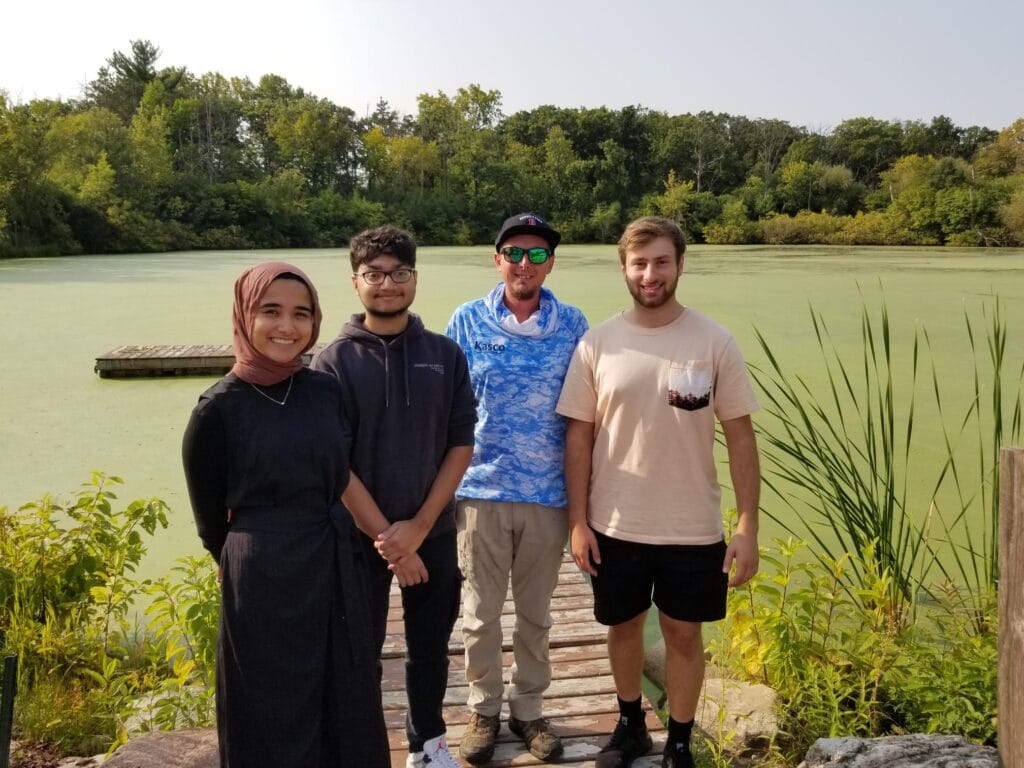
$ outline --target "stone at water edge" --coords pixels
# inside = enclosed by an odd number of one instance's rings
[[[102,768],[216,768],[220,767],[216,729],[211,728],[175,731],[150,732],[132,738],[103,763]]]
[[[778,735],[777,694],[772,688],[761,684],[751,684],[724,677],[706,677],[703,684],[696,719],[698,726],[713,739],[727,749],[737,752],[768,747]]]
[[[712,666],[707,666],[696,715],[696,726],[715,741],[727,741],[721,745],[733,753],[762,748],[774,740],[778,733],[777,698],[775,691],[767,686],[742,682],[723,676],[722,670]],[[661,689],[665,689],[665,655],[664,640],[659,640],[645,651],[644,675]],[[653,703],[657,706],[664,706],[664,695],[661,701]]]
[[[962,737],[936,734],[912,734],[871,739],[850,737],[819,739],[812,746],[798,768],[999,768],[999,760],[996,748],[976,745]]]

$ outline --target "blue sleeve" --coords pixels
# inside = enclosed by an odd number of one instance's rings
[[[468,365],[464,354],[459,348],[456,352],[454,383],[455,389],[449,426],[448,447],[467,445],[473,446],[475,440],[475,428],[477,420],[477,402],[469,374]]]
[[[464,307],[460,306],[455,311],[450,318],[445,330],[445,335],[457,343],[460,347],[464,347],[461,335],[461,324],[460,322]]]

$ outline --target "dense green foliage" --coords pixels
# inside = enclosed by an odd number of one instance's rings
[[[123,743],[131,731],[205,724],[212,720],[212,678],[219,598],[210,561],[185,560],[169,575],[155,582],[132,577],[146,550],[144,537],[167,525],[167,508],[157,499],[134,500],[121,510],[114,509],[116,477],[96,473],[71,502],[61,503],[48,496],[12,512],[0,506],[0,655],[17,654],[20,660],[15,727],[20,739],[53,741],[67,754],[93,754]],[[141,600],[148,600],[149,623],[142,625],[136,615]]]
[[[780,693],[783,739],[777,746],[787,759],[801,757],[816,738],[918,732],[958,733],[980,742],[996,742],[999,447],[1020,440],[1024,369],[1006,360],[1007,329],[997,298],[986,311],[985,347],[976,344],[974,323],[965,314],[965,332],[973,352],[974,398],[952,415],[944,404],[934,358],[924,386],[933,396],[945,458],[936,478],[915,466],[920,348],[931,348],[926,329],[914,330],[908,375],[896,376],[896,339],[884,301],[876,315],[865,306],[861,316],[861,353],[849,358],[831,338],[824,314],[811,309],[811,322],[821,354],[824,386],[808,386],[809,371],[787,369],[764,336],[758,337],[769,363],[753,372],[766,401],[766,416],[757,423],[766,486],[791,514],[783,520],[766,501],[767,513],[787,529],[814,541],[809,556],[801,552],[808,543],[791,538],[762,550],[763,570],[743,589],[730,593],[728,617],[715,650],[716,661],[743,678],[769,685]],[[916,506],[907,490],[915,485],[927,492]]]
[[[168,249],[337,246],[366,226],[391,221],[410,228],[423,244],[488,242],[501,219],[520,209],[546,212],[571,242],[614,242],[626,222],[636,214],[659,213],[681,221],[693,240],[714,243],[791,243],[1024,245],[1024,118],[1001,131],[956,125],[943,115],[925,122],[850,118],[824,134],[770,119],[706,112],[672,115],[635,106],[621,109],[541,107],[504,116],[499,92],[470,85],[454,94],[420,94],[417,115],[400,115],[383,100],[364,118],[269,73],[256,83],[215,73],[196,75],[183,68],[157,68],[160,50],[148,41],[133,41],[129,53],[114,52],[78,100],[14,103],[0,90],[0,255],[157,251]]]
[[[781,738],[775,746],[784,764],[796,764],[817,738],[847,736],[870,737],[903,733],[954,733],[987,744],[995,744],[998,650],[995,592],[985,592],[985,631],[977,630],[978,615],[966,604],[957,588],[939,596],[912,625],[898,625],[891,622],[893,589],[888,569],[874,569],[853,595],[845,588],[851,578],[861,578],[851,566],[853,557],[844,554],[838,561],[821,558],[813,564],[798,556],[807,543],[790,539],[762,549],[762,569],[744,588],[731,592],[721,640],[713,645],[714,661],[741,678],[771,686],[779,694]],[[871,548],[857,556],[871,562]]]

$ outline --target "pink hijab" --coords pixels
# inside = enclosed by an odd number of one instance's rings
[[[235,299],[232,312],[234,364],[232,372],[244,381],[263,386],[268,386],[281,382],[303,368],[301,352],[292,362],[285,364],[277,363],[263,355],[252,345],[251,332],[259,303],[272,281],[284,274],[291,274],[301,279],[309,290],[313,306],[313,325],[311,337],[302,353],[312,348],[318,337],[322,318],[322,314],[316,289],[306,274],[295,266],[282,261],[268,261],[249,268],[237,278],[234,288]]]

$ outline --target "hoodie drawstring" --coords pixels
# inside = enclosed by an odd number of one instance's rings
[[[404,385],[406,400],[406,406],[409,407],[411,403],[410,398],[410,383],[408,359],[408,344],[402,344],[404,381]]]
[[[385,408],[390,407],[390,386],[389,363],[389,345],[385,340],[377,338],[383,346],[384,354],[385,392]]]
[[[382,339],[378,339],[382,345],[384,350],[385,395],[385,408],[390,407],[390,351],[391,343]],[[411,407],[410,388],[410,383],[408,359],[408,352],[405,344],[401,344],[401,348],[403,361],[403,380],[405,392],[405,403],[407,407]]]

